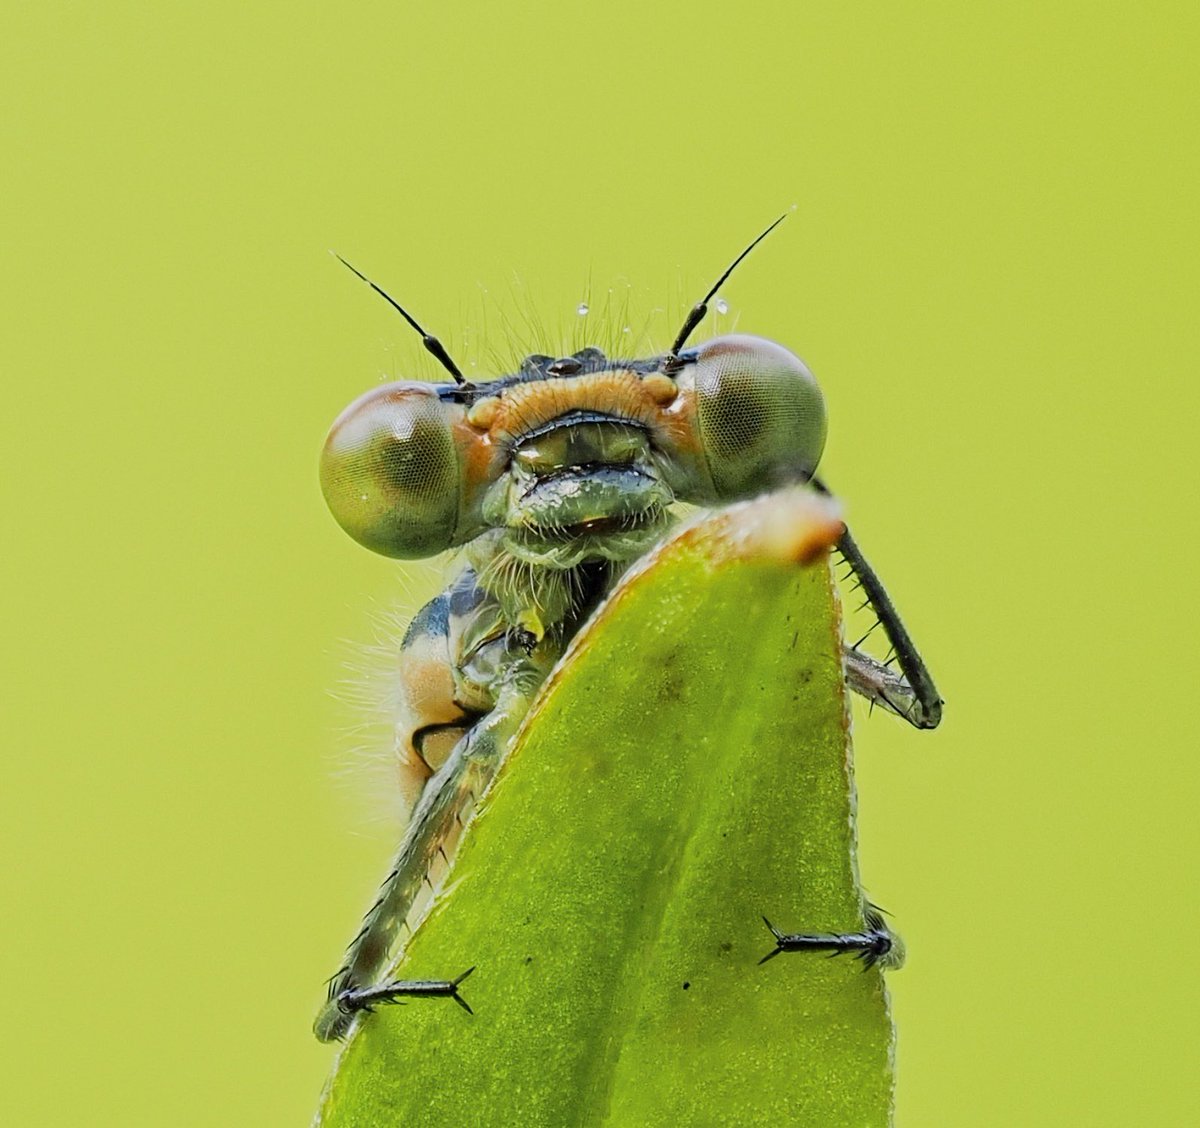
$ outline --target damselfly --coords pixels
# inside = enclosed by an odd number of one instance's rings
[[[362,545],[391,558],[415,559],[461,548],[467,565],[447,589],[416,614],[402,642],[399,669],[402,704],[395,737],[403,785],[413,812],[391,869],[331,985],[314,1030],[324,1040],[343,1037],[357,1013],[404,997],[449,996],[465,1007],[457,978],[425,981],[380,980],[434,862],[448,856],[500,764],[535,695],[576,631],[628,566],[661,538],[673,521],[676,503],[721,504],[801,481],[827,493],[816,472],[826,436],[826,412],[818,383],[801,360],[773,340],[728,334],[691,347],[686,344],[734,267],[779,223],[778,219],[745,249],[690,312],[668,351],[645,359],[610,358],[593,346],[568,356],[530,355],[511,374],[483,382],[468,381],[439,341],[373,282],[349,267],[396,308],[451,377],[447,383],[397,382],[378,387],[353,402],[335,422],[324,448],[320,470],[323,492],[337,522]],[[845,649],[845,676],[851,689],[922,729],[938,725],[942,702],[927,670],[877,576],[846,530],[837,547],[894,651],[880,662],[853,645]],[[872,915],[864,932],[783,934],[773,928],[777,951],[854,951],[872,962],[887,956],[892,941],[881,919]]]

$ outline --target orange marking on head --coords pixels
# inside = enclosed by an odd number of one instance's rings
[[[679,394],[679,389],[674,380],[663,373],[653,373],[643,378],[642,383],[645,389],[657,403],[664,406],[672,402]]]
[[[498,398],[490,396],[476,402],[469,410],[467,416],[468,421],[472,426],[486,431],[493,425],[500,402]]]
[[[505,455],[504,450],[493,442],[489,433],[481,431],[468,422],[467,413],[459,408],[459,414],[454,424],[454,438],[459,450],[464,481],[464,491],[469,508],[481,489],[485,489],[500,473]]]
[[[576,377],[519,384],[504,390],[489,432],[493,442],[507,443],[571,411],[586,410],[602,412],[635,422],[654,430],[661,424],[662,412],[659,404],[638,375],[630,370],[610,370]]]

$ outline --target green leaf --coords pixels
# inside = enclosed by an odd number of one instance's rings
[[[421,999],[368,1014],[345,1048],[327,1090],[319,1123],[330,1126],[429,1125],[886,1125],[890,1121],[892,1032],[882,974],[850,958],[786,952],[760,966],[775,944],[761,917],[792,933],[861,930],[864,909],[855,860],[854,802],[838,611],[826,550],[841,529],[825,501],[791,491],[718,513],[674,536],[629,574],[581,634],[549,682],[458,853],[449,888],[408,946],[397,972],[405,978],[447,978],[477,966],[463,987],[473,1018],[446,999]]]

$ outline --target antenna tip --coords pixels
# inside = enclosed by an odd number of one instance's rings
[[[379,289],[366,276],[338,253],[331,249],[330,254],[334,257],[357,277],[375,289]],[[392,301],[385,293],[384,297],[390,302]]]

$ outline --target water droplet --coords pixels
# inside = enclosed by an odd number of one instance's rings
[[[577,307],[577,314],[580,316],[586,316],[589,312],[589,307],[587,303],[581,302]]]
[[[715,308],[718,314],[724,315],[728,312],[729,306],[725,299],[719,297],[715,302]]]
[[[631,332],[631,328],[627,326],[625,326],[622,330],[623,333],[627,334]]]
[[[360,495],[360,500],[364,502],[368,500],[368,495],[364,493]]]

